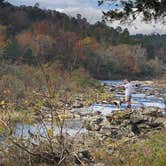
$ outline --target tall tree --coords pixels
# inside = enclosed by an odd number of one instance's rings
[[[6,47],[7,47],[7,43],[6,32],[6,27],[2,25],[0,25],[0,57],[2,57],[4,55]]]

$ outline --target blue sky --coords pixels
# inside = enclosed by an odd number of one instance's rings
[[[36,0],[9,0],[7,1],[15,5],[29,5],[33,6],[37,1],[39,3],[41,8],[46,9],[53,9],[67,14],[71,16],[77,16],[75,15],[79,13],[83,16],[82,17],[88,18],[86,19],[91,23],[95,23],[96,21],[100,21],[102,18],[102,11],[105,10],[109,9],[111,7],[108,5],[100,6],[99,8],[97,1],[98,0]],[[141,21],[141,17],[134,22],[132,26],[127,26],[121,25],[124,29],[126,26],[129,30],[131,34],[142,33],[146,34],[151,33],[155,33],[153,32],[160,33],[166,33],[166,27],[162,25],[159,23],[153,23],[149,24],[143,23]],[[115,27],[119,25],[119,24],[120,23],[116,22],[108,25]]]

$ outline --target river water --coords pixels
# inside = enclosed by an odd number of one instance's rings
[[[165,93],[164,90],[162,94],[155,94],[156,90],[155,87],[151,87],[151,86],[142,84],[139,88],[135,87],[135,90],[133,95],[132,96],[132,109],[142,107],[149,107],[149,106],[161,108],[165,108],[165,104],[164,103],[166,95],[166,91]],[[28,138],[30,133],[34,133],[38,132],[38,134],[45,135],[46,135],[46,131],[41,124],[28,125],[28,124],[17,123],[15,127],[15,136],[17,137],[22,136]],[[78,109],[77,111],[82,112],[95,112],[100,111],[103,116],[108,115],[111,111],[115,111],[119,109],[115,105],[111,104],[93,104],[91,107],[87,108]],[[70,120],[65,123],[63,133],[73,136],[77,135],[78,132],[83,134],[86,130],[82,127],[82,120]],[[113,86],[116,90],[116,87],[123,86],[124,82],[120,80],[112,81],[100,81],[101,83],[106,85],[107,86]],[[118,92],[115,94],[115,98],[118,99],[124,98],[124,96],[123,92]],[[54,135],[60,133],[60,129],[57,127],[55,127],[54,131]],[[127,104],[123,103],[122,104],[120,109],[125,111],[126,105]],[[51,128],[50,123],[46,123],[48,129],[50,129]],[[147,92],[151,92],[150,95],[147,95],[146,91]]]
[[[138,87],[135,86],[133,82],[134,92],[132,96],[131,105],[132,110],[133,109],[143,107],[152,107],[165,108],[165,103],[164,103],[166,99],[166,92],[164,91],[160,94],[158,95],[154,94],[158,91],[155,88],[145,84],[143,84]],[[115,105],[111,104],[95,104],[90,107],[94,110],[92,111],[99,111],[103,114],[105,115],[110,113],[110,111],[118,110],[118,109]],[[116,87],[123,86],[124,84],[124,82],[120,80],[109,80],[105,81],[100,81],[101,83],[106,85],[107,86],[113,86],[116,90]],[[126,96],[124,96],[124,92],[119,92],[115,94],[115,99],[120,100],[118,99],[122,99]],[[126,108],[126,104],[122,102],[120,110],[125,110]],[[146,94],[147,91],[150,94]]]

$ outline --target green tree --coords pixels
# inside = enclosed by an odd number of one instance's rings
[[[9,60],[13,62],[16,60],[17,60],[17,59],[20,55],[19,45],[18,44],[15,39],[11,40],[10,40],[6,51],[5,58],[5,59]]]

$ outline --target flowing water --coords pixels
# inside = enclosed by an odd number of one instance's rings
[[[23,136],[21,137],[28,138],[30,134],[34,134],[34,133],[41,136],[46,137],[47,137],[47,130],[48,132],[51,128],[51,123],[46,123],[46,125],[45,126],[41,124],[35,124],[31,125],[27,124],[17,123],[15,127],[15,136],[18,137]],[[85,132],[85,130],[82,126],[83,122],[80,120],[69,120],[71,121],[66,121],[66,122],[63,127],[63,135],[75,136],[79,133],[80,134]],[[58,135],[61,131],[61,128],[57,127],[56,123],[55,125],[54,123],[54,135]]]
[[[135,92],[132,96],[132,109],[136,108],[154,106],[152,107],[165,108],[165,103],[164,105],[166,94],[164,91],[160,96],[154,94],[155,89],[153,87],[146,85],[142,85],[138,88],[135,88]],[[21,136],[26,137],[28,137],[30,133],[34,133],[39,132],[37,133],[44,136],[46,135],[46,131],[44,127],[40,124],[29,125],[27,124],[17,123],[15,127],[15,136],[17,137]],[[102,115],[106,115],[110,113],[111,111],[115,111],[119,109],[115,105],[111,104],[94,104],[91,106],[92,107],[79,109],[76,111],[81,112],[95,112],[100,111]],[[86,130],[82,127],[82,120],[70,120],[65,123],[63,133],[66,134],[73,136],[77,135],[78,132],[83,134]],[[122,80],[118,81],[114,81],[100,81],[103,85],[103,83],[109,86],[113,86],[116,90],[116,87],[122,86],[124,84]],[[119,100],[119,99],[124,98],[124,94],[121,92],[115,94],[115,98]],[[57,127],[54,128],[54,133],[56,134],[60,133],[60,129]],[[125,111],[126,105],[127,104],[123,103],[122,104],[120,109]],[[50,129],[51,127],[50,123],[46,123],[47,129]],[[154,92],[149,95],[146,94],[147,90],[149,93],[149,91]]]
[[[133,88],[135,89],[133,95],[132,94],[131,107],[133,109],[143,107],[152,107],[165,108],[166,92],[164,92],[159,96],[155,95],[155,93],[157,90],[150,86],[142,84],[139,88],[135,87]],[[98,111],[103,112],[101,113],[105,115],[108,114],[112,111],[117,110],[119,110],[115,105],[111,104],[95,104],[91,107],[93,111]],[[124,82],[120,80],[114,80],[116,81],[110,80],[106,81],[100,81],[101,83],[106,85],[109,86],[113,86],[116,90],[116,87],[123,86]],[[115,98],[118,100],[122,99],[125,97],[123,93],[120,92],[120,94],[118,93],[115,94]],[[125,110],[126,108],[126,104],[122,102],[120,110]],[[148,95],[144,94],[148,91],[150,95]]]

